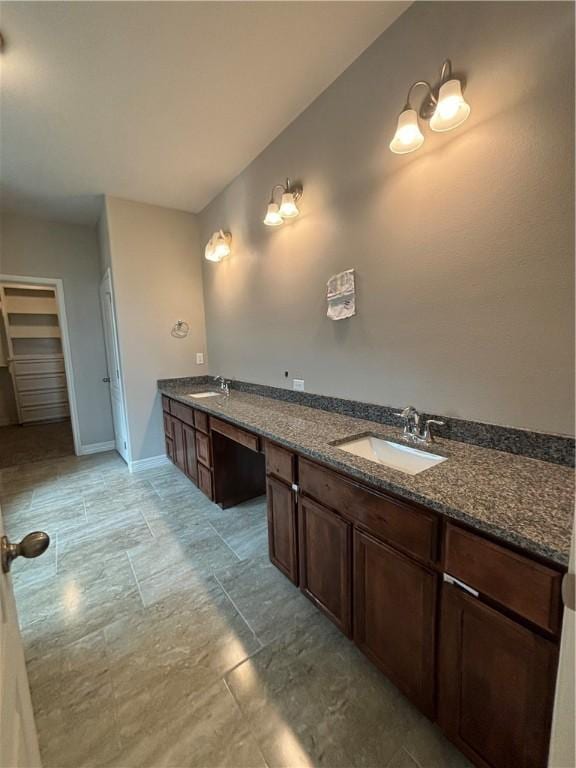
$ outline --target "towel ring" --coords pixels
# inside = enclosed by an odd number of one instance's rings
[[[189,331],[189,324],[182,320],[178,320],[173,326],[171,331],[171,335],[176,338],[184,338],[188,335]]]

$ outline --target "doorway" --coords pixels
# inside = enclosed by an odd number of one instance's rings
[[[4,467],[79,453],[80,438],[63,287],[61,279],[24,276],[0,275],[0,450],[0,467]]]
[[[104,335],[108,373],[108,380],[112,410],[115,439],[115,448],[125,461],[129,464],[129,445],[124,394],[119,351],[114,296],[110,269],[107,269],[100,287],[100,297],[104,329]]]

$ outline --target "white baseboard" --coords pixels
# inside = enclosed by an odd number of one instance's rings
[[[106,441],[108,442],[94,443],[80,446],[79,455],[85,455],[102,452],[110,451],[115,449],[115,441]]]
[[[132,473],[163,466],[170,463],[170,461],[166,455],[159,455],[143,459],[129,462],[129,471]]]

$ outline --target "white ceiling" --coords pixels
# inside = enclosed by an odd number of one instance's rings
[[[101,193],[198,212],[258,154],[411,4],[402,2],[290,2],[0,2],[0,25],[6,45],[1,58],[1,103],[0,165],[2,207],[54,219],[93,224],[99,211]]]

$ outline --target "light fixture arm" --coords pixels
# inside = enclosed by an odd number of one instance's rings
[[[282,194],[287,193],[291,193],[293,196],[295,201],[298,201],[302,195],[303,190],[302,185],[296,183],[292,183],[291,179],[287,177],[285,185],[281,184],[275,185],[272,189],[270,200],[270,203],[274,203],[274,196],[277,189],[281,189]]]
[[[426,81],[421,80],[413,83],[409,88],[407,96],[405,105],[403,110],[412,109],[410,101],[411,96],[413,91],[416,87],[423,86],[427,89],[427,99],[432,99],[435,104],[436,100],[434,96],[432,86]]]
[[[444,83],[452,78],[452,67],[450,59],[445,59],[442,65],[439,83],[435,88],[427,81],[422,80],[414,82],[409,88],[404,109],[412,109],[410,101],[413,90],[418,87],[425,87],[427,91],[426,95],[418,111],[421,119],[429,120],[433,114],[438,102],[438,93],[440,88]]]
[[[280,184],[276,184],[272,189],[270,199],[270,203],[274,203],[274,196],[277,189],[281,189],[283,194],[285,190],[285,189],[284,185]]]
[[[447,80],[451,79],[452,75],[452,67],[450,59],[446,59],[443,63],[442,66],[440,80],[440,86]]]

